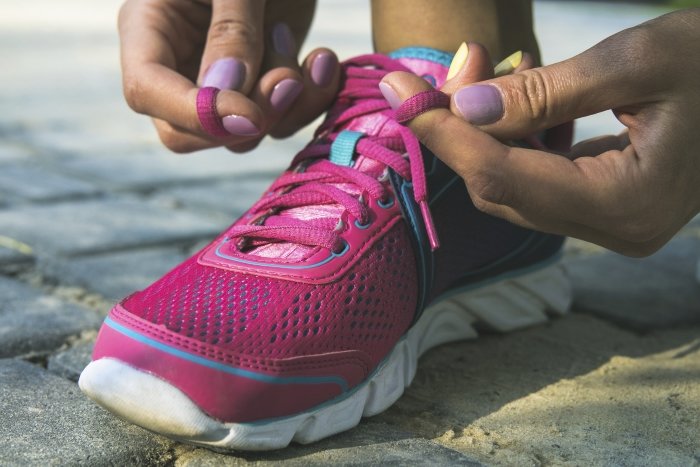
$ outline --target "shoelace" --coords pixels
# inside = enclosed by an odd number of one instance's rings
[[[391,71],[410,71],[398,62],[378,53],[357,57],[343,64],[345,84],[338,96],[338,103],[324,123],[317,131],[311,144],[297,154],[290,166],[295,168],[281,176],[249,211],[250,223],[233,227],[228,234],[229,238],[238,240],[239,248],[256,246],[271,242],[285,242],[325,248],[338,253],[344,246],[341,235],[347,223],[347,212],[362,224],[370,222],[367,202],[370,198],[382,202],[389,202],[387,167],[395,171],[399,176],[413,183],[414,199],[420,207],[428,239],[433,250],[440,246],[427,201],[427,186],[421,149],[418,140],[408,128],[396,124],[397,136],[382,137],[365,135],[356,143],[355,150],[358,155],[378,161],[385,166],[384,175],[375,178],[352,167],[335,164],[328,159],[332,145],[344,124],[358,117],[380,112],[394,119],[394,113],[378,88],[378,82]],[[331,217],[308,220],[301,220],[277,215],[287,209],[304,206],[339,204],[345,209],[340,219]],[[355,186],[355,190],[344,191],[338,184]],[[353,196],[350,192],[359,192],[360,196]]]

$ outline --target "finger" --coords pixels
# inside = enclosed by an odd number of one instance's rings
[[[494,68],[494,73],[496,77],[504,76],[512,73],[521,65],[524,55],[522,51],[517,51],[507,57],[497,64]]]
[[[126,87],[127,100],[135,111],[166,121],[191,133],[204,137],[210,137],[202,127],[197,112],[197,96],[199,89],[191,82],[174,71],[157,64],[146,64],[140,67],[140,76],[132,79],[138,80],[138,84]],[[250,138],[263,133],[265,129],[265,121],[262,110],[251,100],[238,92],[224,90],[219,92],[216,98],[216,112],[221,117],[224,127],[231,135],[232,139]]]
[[[266,129],[274,128],[275,124],[296,101],[303,88],[302,79],[297,71],[287,67],[273,69],[263,75],[256,84],[255,88],[249,97],[257,104],[265,116]],[[235,152],[245,152],[256,147],[265,135],[261,133],[256,137],[247,141],[242,145],[237,144],[228,145],[229,149]]]
[[[636,182],[641,179],[633,150],[605,153],[593,158],[580,158],[573,162],[563,157],[539,151],[508,147],[489,135],[466,123],[445,109],[438,109],[423,114],[412,120],[408,125],[425,145],[464,179],[474,204],[487,212],[528,227],[552,232],[570,233],[575,225],[583,225],[590,229],[610,231],[609,227],[629,215],[622,209],[629,204],[620,202],[637,197]],[[428,89],[429,85],[419,78],[407,73],[391,73],[382,81],[392,87],[401,101],[418,92]]]
[[[646,79],[639,69],[640,64],[645,62],[640,45],[634,45],[639,32],[629,29],[606,40],[577,56],[565,61],[548,66],[521,71],[457,90],[453,95],[452,109],[455,114],[495,136],[504,139],[516,139],[577,118],[613,108],[622,108],[639,102],[639,99],[654,99],[654,89],[649,88],[649,83],[655,81]],[[625,59],[615,60],[610,57],[620,57],[623,53]]]
[[[455,56],[450,66],[447,77],[448,78],[440,90],[448,94],[451,94],[462,86],[476,82],[492,78],[494,74],[490,56],[486,48],[480,44],[471,42],[473,43],[462,43]]]
[[[143,14],[127,15],[120,17],[121,58],[122,60],[124,93],[128,104],[133,110],[168,122],[174,126],[200,137],[211,139],[201,126],[196,109],[196,98],[198,90],[193,82],[175,70],[176,62],[169,38],[152,21],[153,15]],[[238,116],[250,122],[249,127],[264,131],[264,121],[261,109],[249,99],[239,93],[231,91],[221,91],[218,96],[216,105],[219,116]],[[244,135],[232,133],[231,141],[250,138],[250,134]]]
[[[245,95],[252,89],[260,69],[264,47],[264,22],[265,0],[212,0],[212,16],[206,43],[203,54],[198,82],[204,87],[212,86],[220,89],[239,90]]]
[[[340,82],[341,71],[337,57],[332,50],[320,47],[309,54],[301,67],[303,88],[300,94],[270,131],[272,137],[285,137],[292,134],[312,121],[324,112],[329,107],[336,97]]]
[[[297,42],[289,26],[283,22],[277,22],[271,26],[265,50],[264,65],[265,72],[260,78],[256,85],[251,97],[261,108],[268,117],[268,123],[271,128],[294,102],[303,90],[303,80],[297,58]]]
[[[535,67],[536,63],[535,59],[533,55],[527,52],[522,52],[522,58],[519,64],[515,68],[513,72],[518,73]]]
[[[164,146],[176,153],[182,154],[220,146],[221,142],[213,139],[193,134],[180,127],[175,126],[168,122],[163,120],[154,118],[153,122],[159,137]]]

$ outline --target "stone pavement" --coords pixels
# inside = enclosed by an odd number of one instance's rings
[[[267,142],[254,152],[240,157],[219,150],[192,156],[175,156],[161,149],[147,120],[132,114],[121,101],[114,22],[118,0],[39,1],[4,5],[0,23],[0,56],[5,64],[0,75],[0,433],[0,465],[167,465],[190,466],[288,463],[294,465],[346,464],[583,465],[700,465],[700,287],[693,278],[700,249],[700,219],[690,224],[667,247],[648,259],[628,259],[575,240],[568,243],[564,261],[575,284],[574,314],[546,325],[507,335],[485,335],[474,341],[434,349],[423,358],[414,383],[394,407],[350,431],[311,446],[294,446],[274,453],[225,455],[175,443],[118,420],[82,396],[75,382],[88,360],[97,329],[113,301],[149,283],[201,246],[250,204],[309,136],[310,129],[285,142]],[[616,30],[659,13],[619,5],[615,23],[598,22],[572,50],[547,50],[548,39],[565,33],[560,24],[584,23],[597,7],[568,2],[566,8],[554,3],[538,3],[537,16],[546,57],[569,54]],[[320,2],[318,31],[309,41],[334,46],[345,57],[369,49],[365,10],[350,0]],[[590,136],[610,120],[584,121],[581,133]]]

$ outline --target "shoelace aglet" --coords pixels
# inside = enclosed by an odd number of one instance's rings
[[[432,252],[436,250],[440,247],[440,243],[428,204],[426,200],[419,201],[420,208],[423,219],[425,225],[426,231],[431,248]]]

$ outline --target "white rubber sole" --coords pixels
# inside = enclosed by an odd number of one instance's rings
[[[160,378],[134,368],[118,360],[105,358],[90,363],[82,373],[79,382],[81,390],[106,409],[131,422],[174,439],[219,450],[271,450],[286,447],[290,442],[311,443],[356,426],[361,418],[375,415],[389,408],[403,393],[415,376],[418,358],[429,349],[445,343],[478,337],[474,325],[478,323],[505,332],[545,322],[548,313],[563,314],[568,310],[571,299],[571,287],[563,269],[558,264],[513,278],[506,279],[456,294],[429,307],[368,380],[349,393],[318,407],[290,417],[254,423],[223,423],[208,416],[181,391]]]

